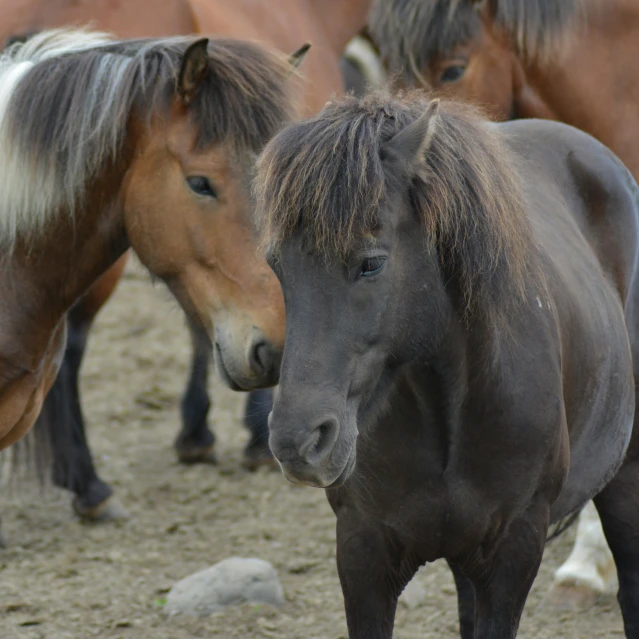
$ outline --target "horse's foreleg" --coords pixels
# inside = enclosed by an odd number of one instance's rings
[[[549,504],[541,501],[530,505],[527,511],[518,519],[511,523],[507,536],[499,540],[494,548],[483,548],[480,556],[470,558],[462,567],[463,572],[473,583],[475,590],[475,632],[474,639],[515,639],[525,603],[541,562],[549,523]]]
[[[600,595],[614,588],[616,577],[614,560],[606,541],[601,523],[593,502],[588,502],[580,514],[574,547],[566,562],[555,573],[552,601],[562,607],[586,608],[592,605]]]
[[[616,564],[619,583],[618,597],[623,617],[626,637],[630,639],[639,639],[639,453],[629,453],[623,466],[614,478],[594,500],[601,519],[602,525]],[[639,448],[638,442],[633,442],[634,448]]]
[[[388,538],[381,530],[371,527],[370,522],[364,522],[339,512],[337,522],[337,565],[344,598],[346,616],[350,639],[392,639],[394,620],[398,598],[404,588],[416,572],[419,565],[403,555],[403,548],[391,545]]]
[[[208,376],[212,355],[211,344],[199,330],[189,325],[193,351],[190,374],[186,389],[181,401],[182,428],[176,439],[174,444],[179,460],[184,463],[215,462],[214,446],[215,438],[208,426],[208,415],[212,404],[208,390]]]

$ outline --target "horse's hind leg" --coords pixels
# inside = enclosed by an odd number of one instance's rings
[[[250,470],[255,470],[261,466],[271,466],[278,468],[268,444],[269,435],[268,417],[272,407],[272,390],[265,389],[250,392],[247,398],[245,413],[245,424],[250,432],[250,439],[244,451],[244,465]]]
[[[629,452],[624,464],[616,476],[594,500],[598,510],[606,537],[616,563],[619,583],[618,598],[623,616],[626,636],[629,639],[639,639],[639,453],[639,437],[635,436],[631,446],[635,449]]]
[[[553,602],[557,607],[584,609],[594,604],[598,597],[611,589],[616,580],[614,560],[608,546],[596,508],[592,502],[588,502],[580,514],[574,547],[569,557],[554,574]]]
[[[181,401],[182,428],[176,439],[174,444],[179,460],[183,463],[197,463],[202,462],[215,463],[214,445],[215,441],[214,435],[208,426],[208,416],[211,406],[211,402],[208,390],[208,379],[209,369],[212,358],[212,347],[201,331],[189,324],[193,350],[191,369],[187,387]]]
[[[94,521],[126,518],[128,514],[113,495],[112,488],[98,476],[87,441],[79,393],[79,372],[85,349],[87,336],[91,322],[82,308],[78,307],[69,313],[68,322],[68,337],[64,360],[58,375],[45,401],[41,418],[49,432],[54,462],[53,475],[54,483],[75,493],[73,504],[74,510],[80,517]]]

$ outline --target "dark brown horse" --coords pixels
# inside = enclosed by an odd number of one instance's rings
[[[170,0],[159,4],[154,0],[138,0],[124,4],[118,0],[103,0],[79,3],[74,0],[0,0],[3,17],[0,38],[7,40],[21,34],[25,36],[43,29],[71,24],[82,25],[87,23],[122,37],[143,37],[198,33],[228,37],[256,39],[284,51],[297,49],[302,33],[315,44],[313,54],[306,63],[302,112],[309,115],[318,111],[331,96],[344,90],[338,63],[346,43],[364,27],[371,0],[274,0],[267,5],[245,0],[230,3],[225,0]],[[113,490],[97,474],[86,439],[77,380],[86,342],[95,315],[117,283],[124,264],[124,258],[88,292],[70,314],[68,320],[68,350],[62,364],[61,372],[43,413],[44,428],[38,430],[46,439],[50,430],[56,462],[56,483],[75,492],[74,508],[78,514],[92,519],[112,516],[123,512],[116,499],[110,499]],[[213,355],[210,345],[199,331],[192,332],[193,356],[188,384],[181,402],[182,428],[174,443],[181,462],[214,461],[214,435],[207,425],[211,402],[207,386],[208,372]],[[245,452],[245,464],[251,468],[273,461],[267,446],[268,430],[266,418],[270,409],[270,390],[250,393],[247,400],[245,422],[251,433]],[[229,378],[223,365],[220,370],[223,379],[236,389],[238,383]],[[234,233],[232,226],[224,236],[228,238]]]
[[[512,0],[477,2],[470,0],[385,0],[375,3],[370,22],[371,32],[390,70],[419,85],[426,85],[440,94],[472,101],[481,105],[497,119],[533,117],[559,120],[578,127],[593,135],[613,150],[639,180],[639,147],[635,130],[639,130],[639,80],[635,70],[639,47],[639,4],[633,0]],[[590,603],[614,581],[614,566],[600,527],[593,516],[584,514],[581,519],[575,548],[570,559],[556,573],[557,599],[583,605]]]
[[[593,496],[617,564],[626,637],[639,639],[639,501],[639,434],[630,440],[636,404],[632,354],[638,347],[639,189],[623,164],[598,141],[572,127],[538,120],[489,125],[462,104],[430,102],[419,95],[399,99],[376,95],[332,103],[317,117],[284,130],[267,147],[258,165],[258,206],[273,267],[283,285],[287,330],[279,387],[271,417],[271,447],[289,480],[324,488],[337,517],[337,560],[351,639],[390,639],[398,595],[420,564],[446,557],[456,578],[462,639],[514,639],[522,610],[540,563],[549,524],[572,514]]]
[[[178,39],[116,41],[103,34],[77,30],[59,30],[40,33],[23,44],[15,44],[0,57],[1,113],[0,178],[2,190],[0,289],[3,301],[0,325],[0,449],[11,445],[29,430],[56,375],[64,349],[66,311],[131,245],[149,270],[163,280],[200,331],[225,328],[224,366],[248,388],[273,384],[277,379],[283,329],[279,286],[264,264],[255,241],[247,182],[254,154],[292,115],[293,78],[287,60],[259,46],[239,41]],[[260,369],[251,366],[251,353],[259,346],[269,352],[270,364]],[[234,228],[242,250],[230,256],[220,226],[228,233]]]

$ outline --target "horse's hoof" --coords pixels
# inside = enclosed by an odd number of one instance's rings
[[[112,521],[122,521],[130,518],[130,514],[116,497],[112,495],[98,505],[90,507],[83,506],[76,497],[73,501],[73,509],[76,515],[83,521],[93,523],[100,523]]]
[[[217,465],[217,457],[214,450],[214,445],[204,447],[176,448],[178,459],[180,463],[187,464],[194,464],[201,463]]]
[[[603,593],[599,590],[592,587],[586,584],[573,581],[565,581],[554,584],[550,596],[550,602],[553,608],[560,610],[566,610],[581,611],[586,610],[594,606]]]
[[[272,453],[268,447],[258,446],[254,447],[247,447],[244,452],[244,456],[242,464],[246,469],[253,472],[261,468],[265,468],[271,470],[278,470],[279,466]]]

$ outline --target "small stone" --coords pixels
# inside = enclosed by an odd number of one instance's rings
[[[283,591],[276,572],[271,564],[261,559],[232,557],[202,571],[193,574],[176,583],[167,595],[166,604],[163,609],[167,615],[187,614],[192,616],[203,617],[209,616],[227,606],[245,603],[261,603],[279,605],[284,603]]]
[[[413,609],[418,607],[424,603],[427,597],[426,591],[424,587],[418,579],[413,578],[405,588],[401,595],[399,602],[408,608]]]

